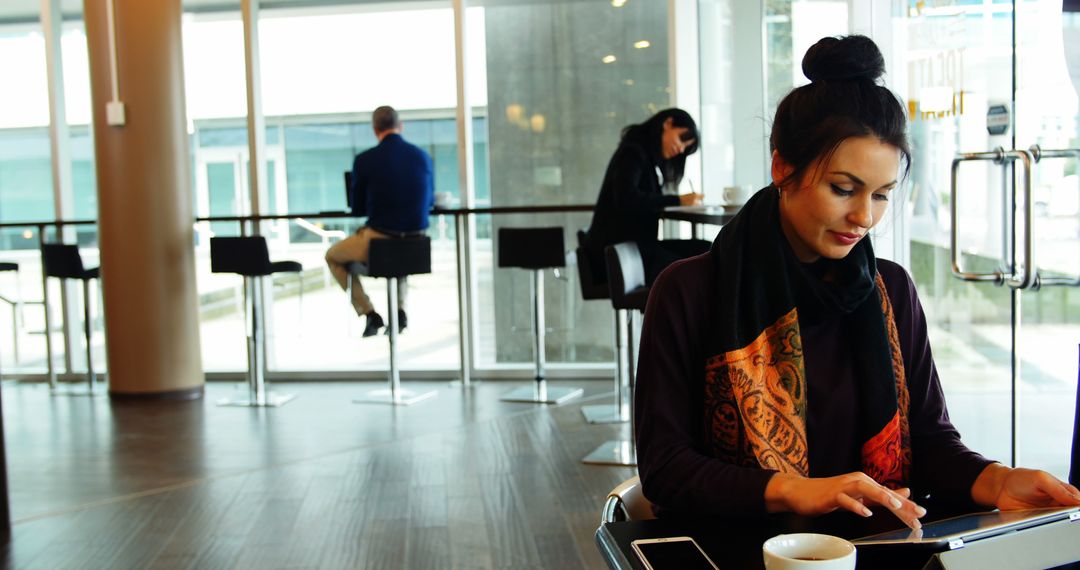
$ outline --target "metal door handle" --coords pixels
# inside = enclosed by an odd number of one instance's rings
[[[1036,164],[1045,158],[1076,158],[1078,166],[1080,166],[1080,149],[1066,149],[1044,150],[1037,145],[1033,145],[1030,149],[1030,151]],[[1038,268],[1035,268],[1035,278],[1033,288],[1037,289],[1044,286],[1071,286],[1075,287],[1080,286],[1080,274],[1076,277],[1042,277]]]
[[[957,278],[967,281],[990,282],[1000,285],[1006,282],[1006,275],[1002,270],[991,273],[973,273],[964,271],[960,263],[960,252],[958,244],[958,180],[960,163],[971,161],[992,161],[999,164],[1004,164],[1006,160],[1011,160],[1010,154],[1000,147],[991,152],[965,153],[958,154],[952,161],[951,176],[951,197],[950,204],[951,226],[950,233],[952,273]]]
[[[1007,157],[1014,159],[1020,159],[1023,165],[1023,184],[1024,206],[1022,214],[1024,218],[1024,241],[1022,265],[1023,269],[1021,277],[1017,279],[1013,276],[1007,277],[1005,283],[1013,289],[1030,289],[1036,284],[1036,272],[1034,266],[1034,248],[1032,235],[1033,227],[1032,178],[1035,159],[1033,153],[1029,150],[1013,150],[1005,153]]]

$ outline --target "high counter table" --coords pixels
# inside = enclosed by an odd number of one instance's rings
[[[693,206],[670,206],[663,209],[660,215],[660,219],[688,222],[692,224],[692,235],[694,239],[701,239],[701,225],[705,224],[723,226],[731,221],[741,208],[741,205],[695,205]]]

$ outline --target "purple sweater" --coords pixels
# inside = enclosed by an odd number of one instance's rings
[[[642,331],[635,403],[638,468],[645,496],[664,514],[747,515],[765,514],[764,489],[775,471],[734,465],[709,456],[704,443],[703,391],[704,364],[708,356],[704,344],[708,331],[715,276],[709,253],[679,262],[668,268],[652,286]],[[928,340],[926,320],[914,286],[906,271],[894,262],[878,259],[878,266],[893,306],[910,394],[910,424],[912,455],[912,487],[915,495],[970,502],[970,488],[989,460],[966,448],[950,421]],[[860,441],[856,441],[856,395],[852,361],[846,347],[842,320],[839,316],[810,325],[800,322],[808,391],[807,432],[810,476],[826,477],[860,470]]]

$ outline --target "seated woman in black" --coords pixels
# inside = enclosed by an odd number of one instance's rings
[[[701,240],[657,240],[660,211],[667,206],[699,204],[703,196],[694,193],[679,195],[662,193],[666,185],[676,188],[682,179],[687,156],[697,151],[698,129],[690,115],[681,109],[674,108],[661,111],[643,123],[628,126],[623,130],[621,142],[608,165],[594,212],[586,246],[594,267],[604,268],[604,249],[613,244],[629,241],[636,241],[643,258],[647,284],[651,283],[659,273],[673,261],[702,253],[709,248],[708,242]]]
[[[876,83],[885,65],[876,45],[866,37],[824,38],[807,51],[802,68],[811,83],[793,90],[778,106],[771,134],[773,184],[756,194],[717,237],[709,253],[673,264],[653,284],[642,331],[636,408],[639,469],[644,494],[662,514],[740,515],[785,511],[814,515],[842,509],[870,517],[868,506],[883,505],[915,529],[926,511],[914,501],[928,496],[1005,509],[1080,504],[1080,491],[1043,471],[1004,467],[968,449],[951,423],[928,342],[926,321],[911,278],[901,266],[875,257],[867,232],[884,217],[890,197],[910,162],[904,106],[888,89]]]

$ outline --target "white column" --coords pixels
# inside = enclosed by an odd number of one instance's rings
[[[700,126],[702,121],[701,108],[699,43],[698,38],[698,0],[668,0],[669,77],[670,99],[672,106],[681,108],[691,114]],[[692,186],[694,192],[703,193],[701,155],[699,151],[687,158],[683,183]],[[690,187],[685,186],[678,191],[685,193],[690,191]]]
[[[768,128],[771,118],[765,115],[766,104],[764,47],[765,43],[764,12],[764,0],[740,0],[733,2],[734,42],[733,80],[737,95],[733,99],[734,178],[733,183],[737,185],[750,184],[760,187],[770,180],[769,163]]]
[[[456,113],[460,200],[462,208],[471,208],[474,202],[475,178],[473,155],[473,117],[468,91],[468,73],[466,47],[467,37],[467,0],[454,0],[456,87],[457,104]],[[475,282],[471,260],[471,250],[474,230],[471,216],[463,216],[457,226],[459,291],[460,381],[467,386],[475,366],[473,349],[475,339],[472,323],[476,321],[471,283]]]
[[[70,220],[74,219],[73,205],[72,164],[70,148],[70,131],[66,117],[61,41],[62,35],[61,0],[41,0],[41,21],[45,43],[50,124],[49,129],[55,219]],[[77,328],[72,328],[72,324],[78,323],[81,318],[75,299],[74,285],[60,286],[61,298],[65,372],[72,372],[72,355],[80,352],[83,342]],[[70,225],[59,230],[53,241],[74,242],[75,232]],[[52,364],[50,360],[50,376]]]

